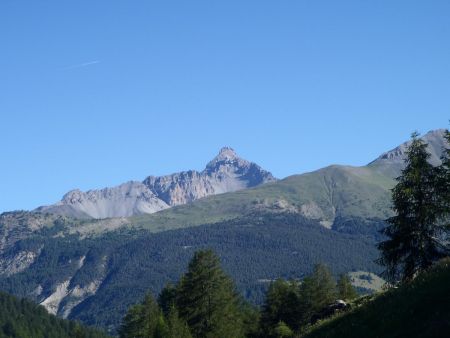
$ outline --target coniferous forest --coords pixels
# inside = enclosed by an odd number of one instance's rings
[[[219,258],[212,250],[202,250],[195,253],[188,266],[188,270],[176,285],[167,284],[156,300],[148,293],[142,302],[130,308],[119,331],[120,337],[276,337],[280,337],[281,332],[288,332],[292,335],[302,327],[318,319],[324,309],[338,299],[349,301],[358,296],[346,275],[341,276],[337,284],[329,269],[323,265],[316,265],[311,275],[304,278],[302,282],[291,280],[277,280],[271,284],[267,292],[265,301],[260,310],[246,302],[238,293],[232,280],[221,269]]]
[[[195,251],[211,248],[220,257],[223,269],[233,280],[239,293],[252,304],[259,306],[263,304],[270,281],[280,278],[289,279],[301,279],[310,273],[315,263],[327,262],[334,275],[356,270],[381,272],[381,267],[374,262],[378,254],[375,244],[383,237],[378,232],[385,224],[379,220],[358,222],[359,229],[343,220],[337,223],[340,229],[328,230],[316,222],[295,214],[264,214],[260,213],[214,224],[153,234],[137,230],[125,230],[108,234],[98,238],[87,238],[81,241],[75,236],[53,237],[60,230],[55,226],[40,236],[22,241],[14,250],[27,251],[37,247],[44,247],[36,262],[25,271],[6,278],[0,278],[0,289],[27,298],[45,277],[51,284],[74,276],[73,283],[85,285],[102,273],[98,268],[101,258],[108,255],[108,277],[99,291],[85,302],[74,307],[69,317],[87,324],[110,329],[113,333],[129,307],[150,292],[157,296],[167,283],[177,283],[187,266]],[[76,257],[86,256],[83,268],[79,270]]]
[[[78,323],[61,319],[53,315],[49,314],[45,308],[25,299],[18,299],[0,291],[0,337],[4,338],[8,337],[27,338],[98,338],[107,337],[107,335],[97,330],[85,328]]]

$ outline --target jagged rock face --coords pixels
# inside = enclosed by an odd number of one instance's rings
[[[375,169],[379,172],[390,177],[396,177],[400,175],[401,171],[404,167],[404,162],[406,155],[406,151],[411,142],[412,141],[408,141],[391,150],[384,153],[368,165],[370,167]],[[439,130],[434,130],[427,133],[422,137],[421,137],[424,142],[428,144],[427,151],[429,152],[430,156],[429,162],[434,165],[440,165],[440,156],[441,156],[444,148],[448,146],[444,137],[444,129],[437,129]]]
[[[159,177],[149,176],[142,182],[128,182],[116,187],[84,192],[77,190],[71,191],[65,195],[61,201],[54,205],[41,207],[36,210],[40,211],[81,218],[97,218],[126,217],[146,213],[153,213],[177,205],[185,204],[207,196],[240,190],[276,180],[271,173],[264,170],[254,163],[239,158],[232,148],[224,147],[220,152],[206,167],[202,172],[192,171],[187,171]]]
[[[156,177],[150,176],[144,182],[158,197],[171,206],[189,203],[200,198],[212,195],[240,190],[275,180],[271,173],[264,170],[254,163],[248,161],[240,158],[236,154],[233,149],[226,147],[221,149],[220,153],[210,162],[202,172],[192,171],[183,172],[161,177]]]

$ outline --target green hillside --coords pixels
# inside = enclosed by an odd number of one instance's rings
[[[61,319],[47,313],[47,311],[42,307],[24,299],[20,300],[10,295],[0,292],[0,337],[35,338],[73,338],[94,338],[107,337],[106,335],[96,330],[85,328],[75,322]]]
[[[320,221],[327,227],[331,226],[336,217],[345,218],[375,218],[384,219],[390,215],[390,190],[395,182],[390,178],[382,175],[367,167],[361,167],[339,166],[335,165],[314,172],[291,176],[277,182],[265,184],[256,188],[204,198],[190,204],[176,207],[153,214],[134,217],[129,219],[130,225],[144,228],[155,232],[216,222],[231,219],[257,211],[293,212],[301,214],[308,218]]]
[[[310,338],[355,337],[435,337],[450,337],[450,259],[446,258],[430,271],[419,276],[410,284],[391,290],[367,300],[349,312],[318,324],[309,331],[304,337]]]

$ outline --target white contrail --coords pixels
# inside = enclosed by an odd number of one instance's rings
[[[73,69],[78,68],[80,68],[100,63],[100,61],[96,60],[92,61],[91,61],[78,64],[73,65],[63,68],[65,70]]]

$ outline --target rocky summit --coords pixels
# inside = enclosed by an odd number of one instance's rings
[[[406,151],[412,140],[409,141],[405,142],[393,149],[384,153],[374,160],[368,166],[380,173],[387,176],[394,178],[400,175],[401,171],[404,167],[404,161],[406,157]],[[430,131],[421,137],[424,142],[428,145],[427,150],[430,155],[429,162],[434,165],[439,165],[443,149],[448,145],[444,137],[445,128]]]
[[[83,192],[79,190],[73,190],[64,195],[61,201],[53,205],[39,207],[36,211],[45,212],[79,218],[98,218],[127,217],[135,215],[153,213],[173,206],[185,204],[207,196],[230,192],[253,187],[276,180],[273,175],[256,164],[239,157],[231,147],[224,147],[214,159],[209,162],[204,170],[200,172],[194,170],[190,170],[159,177],[149,176],[142,182],[131,181],[115,187]]]

